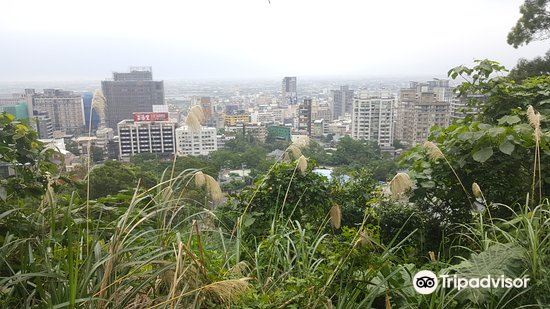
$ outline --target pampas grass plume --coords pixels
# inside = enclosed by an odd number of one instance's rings
[[[106,100],[101,90],[97,89],[94,93],[92,100],[92,107],[100,117],[101,121],[105,121],[105,116]]]
[[[195,114],[191,113],[189,113],[186,118],[186,124],[188,127],[190,131],[195,133],[200,131],[201,127],[201,124],[198,118]]]
[[[398,196],[406,192],[412,188],[412,182],[408,174],[404,173],[397,173],[390,182],[390,190],[393,196]]]
[[[223,198],[223,194],[218,182],[211,176],[206,174],[205,173],[206,187],[206,188],[211,197],[214,202],[219,202]]]
[[[527,114],[528,120],[531,126],[533,127],[536,141],[540,141],[541,132],[540,125],[541,117],[540,113],[536,112],[533,107],[529,105],[527,110]]]
[[[473,183],[472,184],[472,193],[475,198],[481,198],[482,196],[482,192],[479,185],[475,182]]]
[[[303,176],[306,173],[308,165],[307,159],[302,155],[298,158],[297,166]]]
[[[437,160],[444,157],[443,153],[441,151],[438,146],[434,143],[430,141],[425,141],[427,142],[424,142],[423,146],[427,151],[429,157],[433,160]]]
[[[204,290],[215,295],[221,302],[225,303],[229,303],[231,302],[240,295],[248,290],[251,287],[248,281],[252,278],[245,277],[243,278],[226,280],[215,282],[204,287]]]
[[[286,149],[284,158],[286,161],[290,161],[298,158],[303,155],[299,147],[293,144],[292,144]]]
[[[193,105],[189,110],[189,114],[192,114],[196,116],[200,123],[203,123],[205,120],[205,116],[202,107],[198,105]]]
[[[333,227],[333,228],[338,229],[341,227],[341,209],[339,205],[338,204],[334,204],[331,208],[329,214],[330,218],[330,222]]]
[[[205,176],[202,171],[197,171],[194,176],[195,184],[197,187],[202,187],[205,183]]]

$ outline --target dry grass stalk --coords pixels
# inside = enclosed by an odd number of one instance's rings
[[[408,174],[404,173],[397,173],[390,182],[390,190],[392,194],[394,197],[398,197],[410,190],[412,187],[412,182]]]
[[[425,141],[427,142],[424,142],[423,146],[427,151],[429,157],[433,160],[437,160],[444,157],[443,153],[442,152],[436,144],[430,141]]]
[[[205,116],[202,107],[198,105],[193,105],[189,110],[189,114],[192,114],[196,116],[200,123],[204,123],[205,119]]]
[[[215,282],[204,287],[203,290],[216,296],[221,302],[226,303],[230,303],[238,297],[243,293],[247,291],[251,287],[248,281],[252,278],[245,277],[245,278],[225,280],[221,281]]]
[[[218,182],[211,176],[206,174],[205,175],[206,188],[211,197],[214,202],[218,202],[222,200],[223,196],[223,194]]]
[[[302,155],[301,155],[298,160],[297,165],[298,168],[302,175],[303,175],[306,173],[308,165],[307,159]]]
[[[102,122],[105,120],[105,116],[106,100],[101,90],[97,89],[94,93],[91,106],[96,112],[100,118]]]
[[[292,144],[285,150],[284,160],[289,161],[293,161],[291,160],[298,159],[301,155],[302,157],[302,153],[299,147],[293,144]]]
[[[540,126],[541,118],[540,113],[536,112],[533,107],[529,104],[527,111],[527,115],[530,125],[534,128],[535,148],[535,153],[533,171],[532,189],[531,198],[533,204],[535,200],[535,189],[536,185],[537,173],[538,171],[539,193],[539,204],[542,199],[542,189],[541,185],[542,181],[540,161],[540,139],[542,134]]]
[[[434,262],[436,262],[437,261],[435,255],[436,254],[432,251],[429,251],[428,253],[431,261]]]
[[[222,200],[223,196],[223,193],[218,182],[211,176],[200,171],[199,171],[194,174],[195,185],[198,187],[204,187],[211,198],[214,202],[218,202]]]
[[[368,238],[365,230],[363,229],[362,228],[359,232],[359,236],[358,241],[359,245],[364,246],[366,246],[370,244],[370,242]]]
[[[340,205],[336,204],[334,204],[331,208],[329,212],[330,218],[330,222],[333,228],[338,229],[341,227],[341,209]]]
[[[249,264],[245,261],[240,261],[234,266],[230,269],[229,268],[229,272],[233,274],[238,276],[242,276],[247,275],[250,271],[251,268]]]
[[[293,145],[297,146],[299,148],[303,148],[308,146],[310,141],[308,136],[302,136],[293,142]]]
[[[482,196],[482,192],[479,185],[475,182],[473,183],[472,184],[472,193],[475,198],[481,198]]]
[[[540,142],[541,134],[542,134],[540,126],[541,118],[541,117],[540,113],[536,112],[533,107],[530,104],[527,110],[527,114],[528,120],[531,126],[533,127],[534,131],[535,140],[536,142]]]
[[[202,187],[205,183],[205,176],[203,172],[201,171],[199,171],[194,174],[195,185],[198,187]]]
[[[201,129],[201,125],[200,121],[195,114],[191,113],[189,113],[186,118],[186,124],[191,132],[195,133],[200,131]]]

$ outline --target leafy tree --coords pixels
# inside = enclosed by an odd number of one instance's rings
[[[488,60],[476,60],[476,65],[471,68],[465,66],[461,66],[454,68],[449,71],[449,76],[454,79],[460,77],[464,82],[456,88],[460,97],[467,98],[470,106],[480,109],[478,120],[488,123],[497,124],[499,119],[511,113],[516,113],[520,111],[525,111],[530,104],[537,110],[546,115],[548,108],[544,105],[548,102],[550,87],[550,76],[537,76],[526,79],[518,83],[509,78],[502,75],[507,70],[497,62]]]
[[[317,229],[331,206],[331,201],[328,183],[324,177],[311,172],[311,165],[306,173],[301,173],[297,168],[296,162],[287,163],[283,162],[276,165],[269,174],[259,178],[253,186],[245,189],[235,197],[226,211],[231,211],[238,216],[246,209],[248,214],[245,219],[244,225],[252,235],[265,235],[269,230],[273,219],[298,220],[302,225],[311,226]],[[285,224],[280,222],[277,224]]]
[[[310,141],[307,147],[305,147],[302,151],[303,154],[308,158],[313,160],[317,163],[321,165],[330,165],[332,162],[332,155],[326,152],[324,148],[324,147],[315,141]]]
[[[91,146],[91,155],[92,161],[96,163],[101,162],[104,160],[104,152],[102,148],[94,146]]]
[[[115,161],[107,161],[102,165],[94,167],[90,173],[90,194],[91,198],[96,198],[109,195],[114,195],[122,190],[130,190],[134,189],[137,182],[136,174],[130,165]]]
[[[66,139],[68,140],[65,140],[65,144],[66,150],[77,156],[80,155],[80,151],[77,143],[74,141],[70,139]]]
[[[378,194],[377,185],[378,187],[378,181],[372,176],[372,172],[365,168],[350,171],[348,174],[348,178],[344,181],[337,177],[334,178],[330,186],[332,200],[336,203],[341,206],[342,214],[342,225],[352,227],[356,227],[361,224],[369,203],[373,201]]]
[[[531,77],[550,74],[550,50],[546,52],[545,57],[537,57],[531,60],[523,59],[525,58],[520,59],[514,68],[510,72],[509,77],[518,82],[520,82],[526,78]]]
[[[333,154],[332,164],[337,165],[349,165],[353,164],[358,165],[367,165],[371,160],[380,158],[380,150],[376,142],[364,140],[355,140],[348,136],[346,136],[340,139],[336,147],[338,149]]]
[[[549,39],[550,35],[550,4],[549,0],[526,0],[520,8],[521,17],[519,19],[508,35],[507,42],[516,48],[524,44],[528,44],[532,41]]]
[[[403,161],[416,181],[417,188],[412,192],[411,201],[433,218],[438,218],[442,225],[469,222],[475,202],[469,191],[473,182],[480,184],[487,202],[496,201],[511,205],[522,202],[531,185],[534,155],[536,150],[533,129],[530,125],[525,114],[528,104],[536,108],[545,118],[550,114],[544,103],[550,101],[550,76],[542,76],[529,78],[518,84],[506,77],[493,77],[493,70],[500,70],[502,66],[490,61],[478,61],[474,68],[460,67],[451,71],[449,76],[454,77],[463,74],[466,81],[459,88],[462,94],[482,94],[484,99],[477,102],[482,112],[478,119],[467,119],[457,122],[446,128],[433,128],[429,140],[434,142],[444,154],[444,158],[432,159],[422,146],[417,146],[403,156]],[[550,137],[544,120],[541,126],[543,131],[540,142],[542,175],[548,174],[550,170]],[[495,217],[506,217],[510,214],[507,208],[497,207],[490,212]],[[550,178],[545,178],[539,184],[544,194],[550,191]]]
[[[50,149],[46,150],[41,142],[39,142],[37,133],[28,126],[20,121],[16,121],[14,116],[5,112],[0,114],[0,162],[7,168],[12,168],[15,172],[15,176],[6,178],[0,180],[0,199],[4,201],[10,198],[27,197],[36,197],[41,195],[46,188],[48,175],[55,177],[56,167],[50,160],[55,151]]]

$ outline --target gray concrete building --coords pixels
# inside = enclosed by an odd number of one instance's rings
[[[342,116],[346,114],[352,114],[352,109],[354,97],[354,91],[350,90],[348,86],[341,86],[339,90],[332,90],[332,96],[333,100],[332,107],[332,115],[333,119],[337,119]]]
[[[298,103],[297,92],[297,78],[295,77],[284,77],[282,81],[282,104],[283,106],[294,105]]]
[[[152,105],[164,105],[164,85],[163,81],[154,81],[151,67],[133,67],[128,73],[113,72],[113,80],[108,80],[102,81],[102,91],[106,99],[106,125],[111,128],[117,130],[117,124],[122,120],[131,118],[134,112],[153,112]]]

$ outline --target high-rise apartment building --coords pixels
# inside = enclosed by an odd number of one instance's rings
[[[449,87],[448,81],[440,80],[435,80],[425,83],[411,82],[410,87],[400,90],[399,100],[397,106],[396,129],[395,138],[408,146],[412,146],[424,142],[428,137],[430,128],[435,125],[446,127],[450,124],[451,112],[450,107],[453,99],[452,88]]]
[[[297,104],[298,103],[297,92],[297,78],[295,77],[284,77],[282,81],[282,105],[284,106]]]
[[[154,81],[151,67],[138,67],[130,69],[130,72],[126,73],[113,72],[113,80],[106,80],[101,82],[102,90],[106,100],[106,126],[116,129],[119,122],[125,119],[131,118],[134,112],[152,112],[152,105],[164,105],[164,85],[163,81]]]
[[[191,156],[208,155],[209,153],[218,149],[217,140],[217,130],[213,127],[203,127],[198,131],[193,131],[187,126],[182,126],[176,129],[177,156]]]
[[[36,128],[36,130],[40,139],[49,139],[53,137],[53,127],[52,122],[47,113],[42,113],[35,111],[33,116],[35,121],[34,121]]]
[[[119,141],[119,157],[124,160],[136,154],[143,153],[154,153],[167,155],[174,154],[176,150],[175,134],[176,124],[174,121],[170,121],[168,117],[168,113],[134,113],[134,119],[126,119],[119,122],[117,126]]]
[[[351,136],[355,139],[363,139],[377,142],[380,147],[390,148],[393,144],[394,114],[395,96],[391,93],[383,91],[377,92],[362,92],[359,96],[354,99],[352,113]]]
[[[308,98],[307,98],[299,105],[298,114],[298,131],[302,134],[306,134],[311,137],[312,129],[312,99]]]
[[[28,89],[26,91],[28,95],[32,100],[33,109],[39,113],[46,114],[51,120],[54,131],[55,130],[74,133],[80,131],[84,128],[84,116],[83,101],[81,95],[75,93],[71,91],[65,91],[57,89],[44,89],[43,93],[36,93],[34,90]]]
[[[354,97],[354,91],[350,90],[348,86],[341,86],[339,90],[332,90],[332,96],[333,100],[332,109],[332,118],[336,119],[346,114],[351,114],[352,110],[353,103]]]

